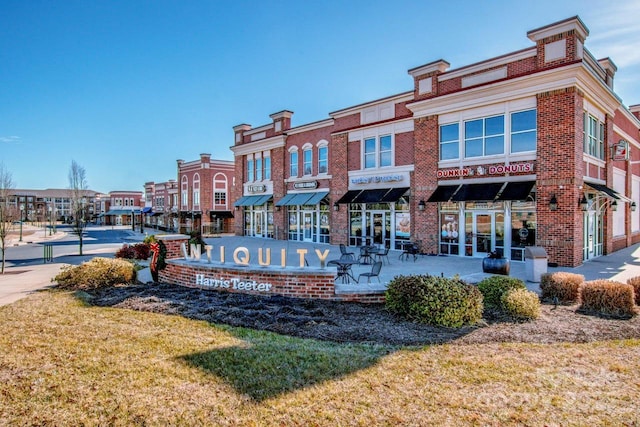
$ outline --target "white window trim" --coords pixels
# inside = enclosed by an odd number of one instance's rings
[[[362,137],[361,144],[361,156],[360,154],[361,162],[361,170],[365,170],[384,169],[395,167],[395,134],[387,132],[379,132],[374,135],[366,135]],[[387,166],[380,166],[380,137],[390,136],[391,140],[391,164]],[[370,168],[365,167],[365,140],[375,138],[375,166]]]

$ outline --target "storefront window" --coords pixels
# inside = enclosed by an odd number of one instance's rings
[[[359,246],[361,241],[362,231],[362,214],[361,205],[357,204],[350,204],[350,215],[349,244],[353,246]]]
[[[458,212],[445,212],[441,211],[440,216],[440,254],[459,255],[459,216]]]
[[[329,206],[326,202],[320,205],[320,213],[319,211],[320,218],[319,222],[320,234],[319,239],[320,243],[330,243],[330,220],[329,222],[330,215],[330,211]]]
[[[524,261],[524,250],[526,246],[531,246],[535,245],[536,239],[537,223],[535,207],[535,202],[532,201],[528,202],[512,202],[511,230],[511,259],[515,261]]]

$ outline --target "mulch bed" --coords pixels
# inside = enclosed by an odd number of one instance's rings
[[[457,329],[437,327],[407,321],[390,313],[380,304],[366,304],[297,299],[278,296],[258,296],[196,289],[166,284],[134,285],[113,287],[88,291],[84,298],[90,303],[97,306],[106,306],[182,316],[213,323],[264,330],[293,336],[338,342],[362,342],[390,345],[424,345],[450,342],[460,344],[503,342],[551,343],[566,342],[588,342],[615,339],[640,338],[640,315],[626,320],[609,319],[577,313],[578,306],[563,306],[543,305],[540,318],[532,322],[517,323],[498,318],[485,319],[480,325]]]

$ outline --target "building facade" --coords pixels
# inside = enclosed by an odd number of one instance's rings
[[[42,190],[22,189],[12,189],[8,191],[9,195],[9,205],[14,207],[19,212],[23,221],[44,223],[49,221],[56,222],[67,222],[71,220],[73,215],[72,210],[72,197],[71,190],[65,189],[46,189]],[[87,205],[86,214],[87,216],[86,220],[91,221],[95,216],[95,198],[98,193],[91,190],[86,190],[82,193],[86,195],[85,201]]]
[[[255,128],[245,124],[234,127],[235,179],[240,185],[234,186],[235,233],[239,235],[353,245],[372,243],[400,250],[408,242],[417,243],[423,253],[480,258],[494,251],[514,261],[523,261],[526,246],[543,246],[551,263],[573,266],[640,241],[640,213],[636,209],[640,192],[640,106],[625,107],[612,88],[617,69],[611,58],[596,59],[584,46],[590,32],[578,16],[527,32],[532,47],[452,70],[444,59],[408,70],[414,86],[406,92],[330,113],[328,119],[297,127],[291,127],[292,112],[284,111],[271,115],[271,123]]]
[[[105,201],[105,206],[109,206],[103,217],[105,225],[124,226],[130,226],[135,229],[140,226],[142,219],[142,209],[144,205],[143,195],[141,191],[111,191],[108,196],[108,201]]]
[[[176,231],[178,228],[178,185],[176,179],[172,179],[165,182],[158,183],[152,182],[145,183],[145,205],[143,209],[145,225],[154,228],[165,231]]]
[[[234,162],[230,161],[211,159],[210,154],[201,154],[198,160],[187,162],[183,160],[177,160],[178,181],[178,227],[180,232],[200,231],[204,235],[228,232],[232,227],[234,216],[231,209],[231,202],[230,198],[231,190],[234,184]]]

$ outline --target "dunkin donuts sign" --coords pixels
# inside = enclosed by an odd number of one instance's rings
[[[437,178],[457,178],[471,176],[494,175],[500,175],[516,173],[532,173],[534,170],[534,163],[518,163],[516,164],[492,165],[488,167],[479,166],[474,168],[469,167],[456,169],[441,169],[437,171]]]

